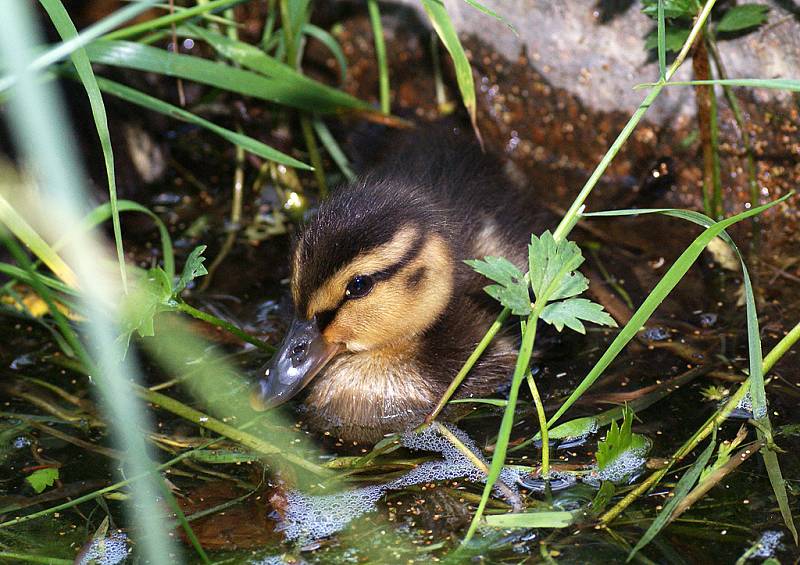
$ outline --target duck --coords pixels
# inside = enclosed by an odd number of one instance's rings
[[[290,256],[291,270],[289,281],[294,317],[282,342],[270,362],[261,369],[250,398],[255,410],[271,409],[302,393],[302,408],[307,425],[348,442],[375,443],[388,434],[405,432],[425,421],[502,308],[483,289],[489,281],[465,264],[464,260],[501,255],[526,271],[530,233],[540,232],[548,218],[537,195],[522,183],[512,181],[498,157],[484,152],[469,129],[449,124],[433,124],[395,135],[383,143],[384,155],[351,182],[334,191],[295,237]],[[517,356],[520,332],[511,325],[496,336],[456,392],[455,398],[489,397],[507,388]],[[442,417],[453,417],[459,410],[447,409]]]

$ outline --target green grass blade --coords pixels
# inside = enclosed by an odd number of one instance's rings
[[[268,78],[258,74],[224,64],[192,56],[173,53],[160,49],[135,43],[98,41],[88,46],[87,51],[92,61],[97,63],[155,73],[190,80],[240,94],[309,111],[324,113],[333,113],[342,109],[367,110],[369,105],[349,95],[318,83],[301,75],[294,80],[287,79],[286,74]]]
[[[664,0],[658,0],[657,13],[657,46],[659,69],[659,76],[661,80],[665,80],[666,76],[666,32],[664,8]]]
[[[329,113],[342,109],[365,110],[370,108],[368,104],[346,93],[309,78],[275,58],[269,56],[257,47],[196,26],[187,25],[183,28],[201,39],[223,56],[258,74],[196,57],[171,53],[163,50],[128,42],[110,42],[97,52],[99,62],[175,76],[215,86],[227,90],[310,111]],[[225,81],[239,81],[232,84]]]
[[[473,127],[477,134],[476,111],[476,97],[472,70],[456,31],[448,14],[442,0],[421,0],[423,6],[435,31],[450,54],[454,64],[457,81],[464,105],[468,111]]]
[[[564,528],[569,526],[574,522],[576,517],[573,512],[563,511],[540,511],[538,512],[512,513],[508,514],[492,515],[486,517],[486,525],[497,528]]]
[[[340,70],[340,80],[343,84],[346,79],[348,67],[346,58],[342,49],[337,40],[327,31],[313,24],[305,23],[302,28],[303,33],[316,39],[326,46],[336,60]]]
[[[751,397],[753,414],[757,424],[757,432],[760,439],[764,439],[767,434],[771,433],[771,423],[768,416],[761,343],[754,293],[746,264],[740,250],[724,230],[718,234],[733,250],[740,260],[744,284],[746,311],[750,384],[749,388]],[[787,527],[797,542],[797,532],[789,504],[788,496],[776,453],[772,449],[769,441],[760,451],[767,467],[769,479],[779,505],[781,513]],[[710,229],[716,223],[710,218],[695,211],[668,209],[652,209],[650,210],[626,210],[613,213],[584,214],[589,217],[594,216],[635,215],[641,213],[659,213],[687,220]],[[769,205],[773,205],[794,195],[790,193],[779,200]]]
[[[681,81],[673,81],[666,84],[668,86],[686,86],[709,85],[736,86],[742,87],[783,90],[796,92],[800,92],[800,80],[796,79],[774,79],[752,78],[741,78],[737,79],[715,79],[703,80]],[[653,84],[645,83],[634,86],[635,89],[651,87]]]
[[[76,36],[53,47],[32,60],[27,70],[31,72],[42,71],[51,65],[68,57],[72,53],[125,22],[131,19],[150,8],[156,0],[142,0],[115,12],[106,18],[87,28]],[[0,79],[0,94],[17,82],[18,76],[11,74]]]
[[[385,114],[390,114],[390,96],[389,75],[384,34],[382,25],[379,5],[377,0],[367,0],[367,4],[371,25],[373,32],[374,41],[379,78],[379,96],[381,111]]]
[[[0,185],[0,221],[18,239],[62,281],[73,289],[78,287],[77,277],[72,269],[58,254],[18,212],[4,197],[3,193],[10,194],[12,190],[19,187],[9,187]]]
[[[24,282],[32,287],[33,281],[27,271],[18,267],[18,266],[7,263],[0,262],[0,272],[14,279]],[[65,284],[59,280],[39,273],[37,277],[42,283],[48,287],[61,293],[75,296],[79,293],[75,289]]]
[[[246,135],[230,130],[198,116],[184,109],[122,84],[98,76],[98,83],[102,91],[137,105],[203,128],[250,152],[263,158],[303,170],[313,170],[310,166],[255,139]]]
[[[711,240],[720,235],[725,229],[742,220],[754,216],[783,201],[793,194],[789,194],[780,199],[759,207],[748,210],[730,218],[716,223],[704,230],[689,246],[673,264],[644,301],[584,379],[547,423],[551,427],[566,411],[599,377],[650,317],[655,310],[681,279]],[[627,215],[636,211],[622,211],[615,215]],[[597,216],[601,215],[610,216],[616,213],[592,214]]]
[[[127,276],[117,198],[116,182],[114,166],[114,158],[106,111],[102,96],[90,62],[83,47],[74,51],[70,56],[72,62],[87,94],[92,112],[93,118],[102,149],[108,184],[108,188],[112,217],[113,230],[117,257],[123,289],[127,294]],[[63,41],[68,41],[77,37],[78,33],[61,0],[40,0],[56,29]]]
[[[476,0],[463,0],[468,4],[482,13],[495,19],[506,25],[518,38],[519,36],[517,29],[506,19],[492,10],[480,3]]]
[[[331,133],[327,126],[322,119],[318,117],[313,117],[313,123],[314,129],[321,142],[348,181],[354,180],[357,177],[351,168],[347,158],[336,140]]]
[[[694,485],[713,454],[716,443],[713,439],[688,471],[683,475],[673,490],[672,495],[656,518],[628,555],[627,563],[660,532],[668,523],[674,508],[686,497]]]
[[[136,202],[128,200],[119,200],[117,209],[121,212],[136,212],[145,214],[153,220],[158,230],[161,241],[164,270],[172,280],[175,275],[175,264],[173,247],[170,235],[167,227],[159,216],[144,206]],[[96,207],[84,218],[80,228],[87,231],[109,219],[113,213],[109,204],[104,204]],[[54,245],[54,249],[59,249],[65,242],[63,239]]]
[[[107,34],[102,38],[108,40],[117,39],[125,39],[155,30],[167,27],[194,17],[201,16],[213,11],[221,11],[225,9],[247,1],[249,0],[214,0],[210,2],[198,2],[196,6],[180,10],[176,10],[174,13],[137,24]]]

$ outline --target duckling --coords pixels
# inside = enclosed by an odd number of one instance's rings
[[[540,231],[544,217],[534,194],[513,184],[503,175],[500,161],[483,153],[475,141],[458,128],[442,125],[419,128],[389,145],[389,155],[371,171],[333,193],[295,239],[291,257],[290,288],[296,316],[282,344],[253,391],[250,402],[258,411],[284,402],[305,389],[306,420],[312,427],[330,432],[347,441],[374,442],[389,433],[402,432],[424,421],[498,314],[501,307],[482,290],[488,281],[462,262],[466,259],[504,256],[525,270],[530,233]],[[498,335],[458,389],[457,397],[489,396],[508,383],[516,360],[518,340],[512,330]]]

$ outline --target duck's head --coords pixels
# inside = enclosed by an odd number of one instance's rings
[[[426,330],[440,317],[452,297],[454,272],[453,227],[440,220],[441,208],[411,187],[398,187],[384,180],[369,179],[360,184],[343,189],[322,205],[318,214],[297,237],[292,254],[291,292],[295,310],[295,317],[279,349],[265,369],[252,395],[253,408],[264,409],[279,404],[293,397],[321,373],[327,364],[340,355],[373,355],[377,357],[406,348],[413,351]]]

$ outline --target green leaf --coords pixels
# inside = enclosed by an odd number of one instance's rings
[[[26,477],[26,480],[37,493],[42,493],[47,487],[52,486],[59,477],[59,468],[49,467],[48,468],[38,469]]]
[[[767,14],[770,8],[769,6],[762,4],[742,4],[733,7],[727,11],[717,25],[717,31],[721,33],[742,31],[762,25],[767,21]]]
[[[71,61],[87,94],[103,155],[108,184],[109,200],[111,205],[113,230],[118,262],[123,290],[127,293],[127,276],[117,198],[116,179],[114,165],[114,158],[106,110],[97,80],[88,57],[84,49],[80,48],[75,50],[70,56]],[[78,32],[61,0],[40,0],[62,40],[67,41],[78,37]]]
[[[186,122],[204,128],[251,153],[272,161],[303,170],[314,170],[310,166],[251,137],[225,128],[198,116],[184,109],[132,88],[105,78],[97,77],[98,83],[102,91],[137,105]]]
[[[549,230],[543,233],[541,237],[531,236],[531,242],[529,246],[529,273],[531,286],[537,301],[549,301],[559,297],[572,296],[571,292],[579,283],[572,278],[572,274],[584,261],[580,248],[573,242],[563,239],[557,242]]]
[[[146,275],[139,280],[134,292],[129,295],[122,308],[120,319],[121,334],[116,340],[123,345],[123,355],[127,354],[131,338],[134,332],[138,333],[140,337],[151,337],[155,336],[154,320],[157,313],[174,310],[172,281],[165,271],[159,268],[154,268],[147,271]]]
[[[616,491],[616,487],[612,481],[603,481],[591,504],[591,511],[592,515],[596,516],[603,512],[603,511],[611,501]]]
[[[202,263],[207,259],[202,255],[207,247],[206,245],[199,245],[190,254],[187,259],[182,273],[171,295],[176,296],[184,290],[189,282],[201,276],[208,274],[207,268]]]
[[[557,426],[548,432],[549,439],[573,439],[582,437],[596,432],[598,428],[598,422],[597,418],[591,416],[574,419]],[[534,439],[539,439],[542,435],[538,432]]]
[[[486,516],[486,525],[497,528],[564,528],[569,526],[574,523],[576,517],[575,513],[566,511],[540,511],[538,512],[514,513],[495,515]]]
[[[316,39],[326,46],[336,60],[340,70],[340,81],[344,84],[347,74],[347,62],[342,49],[337,40],[327,31],[315,25],[306,22],[302,27],[302,32]]]
[[[571,298],[563,301],[548,304],[542,311],[541,319],[550,324],[555,326],[558,331],[562,331],[564,326],[585,335],[585,328],[581,322],[583,320],[606,326],[617,327],[616,323],[601,305],[584,298]]]
[[[668,270],[630,319],[586,376],[549,420],[548,425],[553,425],[592,384],[598,379],[631,339],[636,335],[655,310],[683,277],[711,240],[720,235],[728,227],[740,221],[761,213],[785,200],[795,193],[791,193],[779,199],[765,205],[754,208],[722,221],[713,224],[697,237]],[[633,215],[643,211],[628,210],[586,214],[585,217],[623,215]]]
[[[97,41],[87,46],[86,51],[93,62],[113,66],[157,73],[162,75],[190,80],[240,94],[313,112],[332,113],[342,109],[369,110],[369,105],[345,93],[326,86],[302,75],[293,69],[271,58],[253,46],[231,40],[217,39],[224,36],[218,36],[212,45],[216,49],[225,49],[225,53],[243,66],[258,69],[259,74],[221,63],[193,56],[174,53],[142,44],[123,41]],[[205,31],[203,38],[210,38],[216,35]]]
[[[530,314],[532,308],[528,288],[524,275],[519,268],[503,257],[486,256],[483,260],[468,260],[464,262],[476,271],[499,284],[486,286],[484,290],[491,296],[510,309],[515,315],[524,316]]]
[[[457,81],[464,105],[469,113],[473,127],[477,132],[476,115],[476,99],[472,69],[450,18],[442,0],[421,0],[423,7],[427,14],[434,29],[452,58],[454,64]]]
[[[679,52],[685,42],[688,38],[690,32],[689,28],[677,26],[672,26],[665,29],[664,36],[664,47],[666,52]],[[654,49],[658,47],[658,39],[657,30],[655,30],[646,37],[645,46],[646,50]]]
[[[634,412],[626,406],[623,411],[623,421],[620,427],[615,420],[613,421],[605,438],[598,443],[598,448],[595,455],[599,471],[600,470],[606,469],[624,455],[632,450],[639,451],[648,447],[648,441],[644,437],[637,434],[633,434],[631,430]]]
[[[692,466],[681,478],[675,487],[671,496],[661,511],[645,533],[639,540],[628,556],[627,561],[631,560],[637,552],[650,542],[667,524],[674,509],[680,501],[684,499],[697,481],[701,473],[710,459],[714,450],[715,442],[713,439],[708,446]]]
[[[697,14],[697,7],[694,0],[664,0],[663,4],[664,16],[667,18],[691,19]],[[658,0],[643,0],[643,12],[655,20],[658,16]]]

